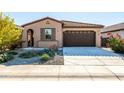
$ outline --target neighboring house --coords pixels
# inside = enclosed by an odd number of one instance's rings
[[[17,29],[25,30],[24,29],[24,28],[18,25],[16,25]]]
[[[102,38],[107,38],[107,36],[108,38],[107,33],[111,32],[110,33],[114,34],[118,33],[122,38],[123,40],[124,38],[124,23],[118,23],[120,24],[116,24],[114,25],[108,26],[104,28],[103,29],[101,33],[102,34]]]
[[[47,17],[28,23],[27,23],[21,26],[24,28],[22,35],[22,39],[23,43],[22,42],[22,47],[34,47],[41,48],[39,47],[46,48],[55,45],[58,47],[69,46],[95,46],[100,47],[101,45],[101,30],[104,26],[102,25],[86,23],[77,22],[69,21],[61,21],[48,17]]]

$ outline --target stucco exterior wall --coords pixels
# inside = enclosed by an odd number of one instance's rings
[[[39,47],[46,48],[47,47],[48,49],[49,46],[56,45],[59,47],[60,47],[62,46],[58,46],[58,43],[60,42],[56,41],[39,41],[38,43]]]
[[[64,31],[73,30],[71,31],[75,30],[74,31],[78,30],[76,31],[80,30],[84,31],[91,30],[95,32],[96,32],[96,47],[101,47],[101,29],[99,28],[63,28],[63,33]]]
[[[27,35],[27,31],[30,29],[33,30],[34,34],[33,33],[34,41],[34,47],[41,47],[45,48],[49,47],[53,45],[57,45],[59,47],[63,47],[63,32],[69,30],[75,31],[82,30],[82,31],[85,30],[83,31],[91,30],[96,32],[96,47],[101,47],[101,35],[100,37],[101,33],[101,29],[103,28],[87,28],[89,27],[82,28],[78,27],[80,28],[62,28],[62,23],[60,22],[58,22],[54,20],[48,19],[46,19],[44,20],[30,24],[29,24],[25,26],[24,25],[24,30],[22,34],[22,38],[23,44],[22,42],[22,47],[28,47]],[[41,28],[55,28],[55,41],[45,41],[41,40]]]
[[[118,33],[122,38],[123,40],[124,38],[124,30],[118,30],[120,31],[112,32],[110,33],[114,34]],[[105,38],[107,38],[107,31],[106,33],[102,33],[102,37]]]
[[[27,39],[27,30],[32,29],[34,33],[33,38],[34,36],[34,47],[50,47],[50,46],[55,44],[59,47],[62,47],[62,39],[63,41],[62,36],[62,24],[58,22],[48,19],[44,20],[43,20],[39,22],[28,25],[24,27],[24,29],[22,37],[23,42],[22,46],[25,47],[27,47],[28,44]],[[41,38],[41,28],[55,28],[56,33],[55,36],[55,38],[56,36],[55,41],[50,41],[52,42],[48,41],[42,41]],[[49,21],[49,25],[48,23]]]

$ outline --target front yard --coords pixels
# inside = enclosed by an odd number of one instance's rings
[[[31,65],[29,64],[38,65],[64,65],[63,53],[62,50],[58,50],[46,49],[41,49],[39,50],[35,49],[31,48],[33,49],[20,49],[14,50],[10,52],[6,53],[9,54],[11,54],[13,58],[8,60],[4,62],[1,62],[1,64],[9,66],[10,65]]]

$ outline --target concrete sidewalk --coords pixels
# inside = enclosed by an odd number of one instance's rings
[[[64,56],[64,65],[80,66],[124,66],[124,58],[122,57],[108,57],[104,56],[106,57],[102,56]]]
[[[32,80],[53,80],[57,81],[68,80],[79,80],[94,81],[101,80],[101,81],[105,80],[118,81],[124,80],[124,66],[74,66],[56,65],[22,65],[8,66],[0,65],[0,80]]]

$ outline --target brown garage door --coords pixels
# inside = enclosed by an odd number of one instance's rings
[[[95,32],[93,31],[65,31],[63,35],[63,39],[65,40],[63,40],[64,46],[95,46]]]

